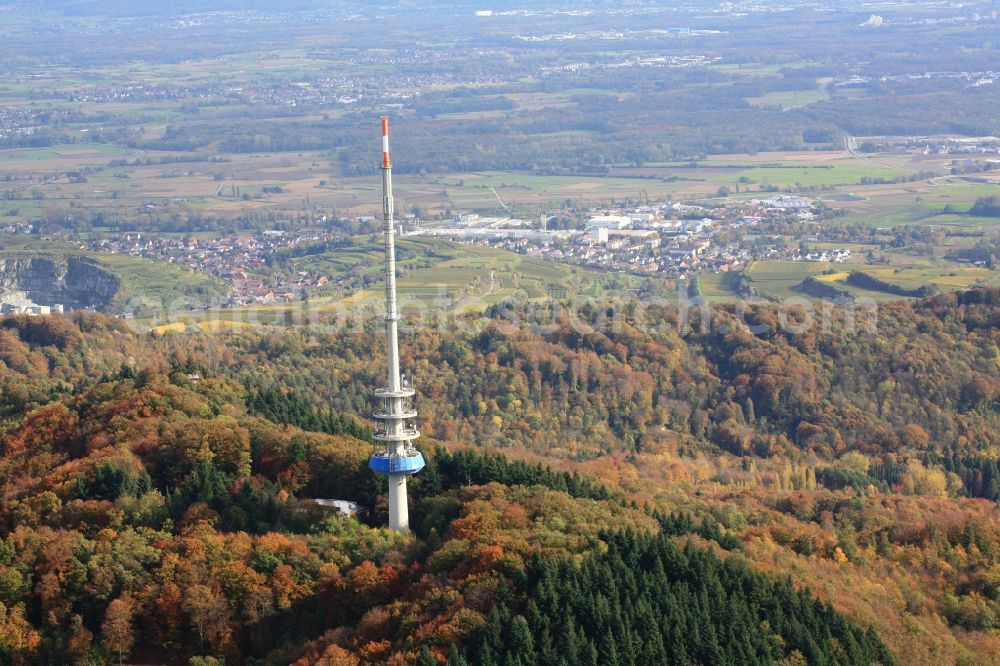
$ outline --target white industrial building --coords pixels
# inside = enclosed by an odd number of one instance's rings
[[[588,231],[599,229],[619,230],[629,228],[632,222],[631,218],[626,216],[606,215],[591,217],[588,221],[586,227]]]

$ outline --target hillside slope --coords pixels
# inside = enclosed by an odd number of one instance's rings
[[[718,663],[769,663],[806,656],[814,663],[893,663],[877,635],[853,625],[824,603],[702,548],[677,546],[670,537],[697,532],[695,524],[664,523],[593,482],[495,458],[429,449],[430,466],[414,483],[416,535],[408,537],[330,514],[303,497],[341,498],[368,504],[375,522],[383,523],[382,489],[366,468],[370,442],[280,425],[247,413],[244,386],[221,376],[203,376],[195,383],[177,365],[171,370],[121,368],[9,421],[0,452],[3,488],[0,527],[0,654],[13,663],[86,663],[127,657],[175,664],[195,655],[225,663],[425,663],[447,653],[449,663],[602,664],[708,659]],[[92,334],[61,321],[23,318],[3,321],[7,351],[71,354]],[[650,561],[638,591],[642,604],[634,617],[617,612],[634,582],[623,561]],[[663,626],[662,640],[639,645],[649,626]],[[594,585],[564,588],[582,575]],[[581,605],[594,593],[594,617]],[[329,430],[352,427],[343,417]],[[486,485],[464,485],[474,475]]]
[[[367,390],[375,383],[381,337],[376,327],[153,336],[135,335],[123,322],[99,316],[0,318],[0,456],[3,604],[7,653],[24,660],[71,661],[71,649],[109,656],[113,626],[133,637],[135,657],[155,659],[182,644],[196,654],[273,663],[407,663],[429,659],[505,663],[510,646],[544,664],[553,649],[573,663],[667,657],[743,663],[748,644],[764,662],[809,663],[996,663],[1000,622],[1000,530],[996,436],[1000,295],[981,290],[882,307],[875,332],[835,322],[827,332],[783,333],[775,310],[764,306],[746,316],[757,335],[731,327],[734,311],[716,307],[711,330],[652,329],[631,314],[616,328],[580,332],[566,319],[541,328],[510,327],[502,311],[468,315],[463,328],[411,330],[403,338],[421,400],[422,428],[448,447],[423,439],[429,468],[413,481],[413,539],[324,514],[300,497],[352,499],[372,507],[365,521],[384,525],[383,491],[365,468],[367,428],[351,415],[368,413]],[[672,594],[637,606],[620,627],[583,612],[662,588],[666,579]],[[463,453],[463,442],[553,466],[549,470],[499,456]],[[578,597],[569,581],[591,579],[603,598]],[[663,630],[658,643],[635,645],[651,617]],[[668,308],[643,313],[661,324],[678,315]],[[545,620],[572,616],[572,632]],[[721,607],[734,618],[725,625],[712,623]],[[556,638],[576,634],[572,647]],[[653,578],[631,579],[637,569]]]

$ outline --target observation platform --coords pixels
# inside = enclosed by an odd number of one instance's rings
[[[372,414],[373,418],[381,420],[410,419],[416,418],[417,414],[416,410],[412,409],[406,409],[399,413],[393,413],[383,410],[376,411]]]
[[[394,391],[387,387],[386,387],[376,389],[373,393],[374,397],[382,399],[385,398],[401,398],[412,397],[416,394],[414,388],[405,387],[401,387],[398,391]]]
[[[383,451],[374,453],[369,460],[369,468],[377,474],[387,475],[392,474],[399,474],[408,475],[417,473],[424,468],[425,462],[421,453],[415,450],[402,455],[390,454]]]
[[[420,435],[419,431],[414,427],[401,429],[401,430],[394,434],[376,431],[372,435],[374,440],[386,442],[395,442],[406,441],[418,438]]]

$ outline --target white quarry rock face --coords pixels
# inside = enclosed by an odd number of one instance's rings
[[[63,304],[67,309],[82,308],[101,309],[107,305],[119,290],[119,279],[85,257],[64,257],[32,257],[0,258],[0,293],[5,301],[12,302],[16,299],[40,305]]]

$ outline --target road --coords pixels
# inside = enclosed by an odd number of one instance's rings
[[[842,132],[845,150],[846,150],[855,158],[874,166],[898,170],[899,166],[885,164],[877,162],[865,156],[858,151],[856,138],[846,132]]]

